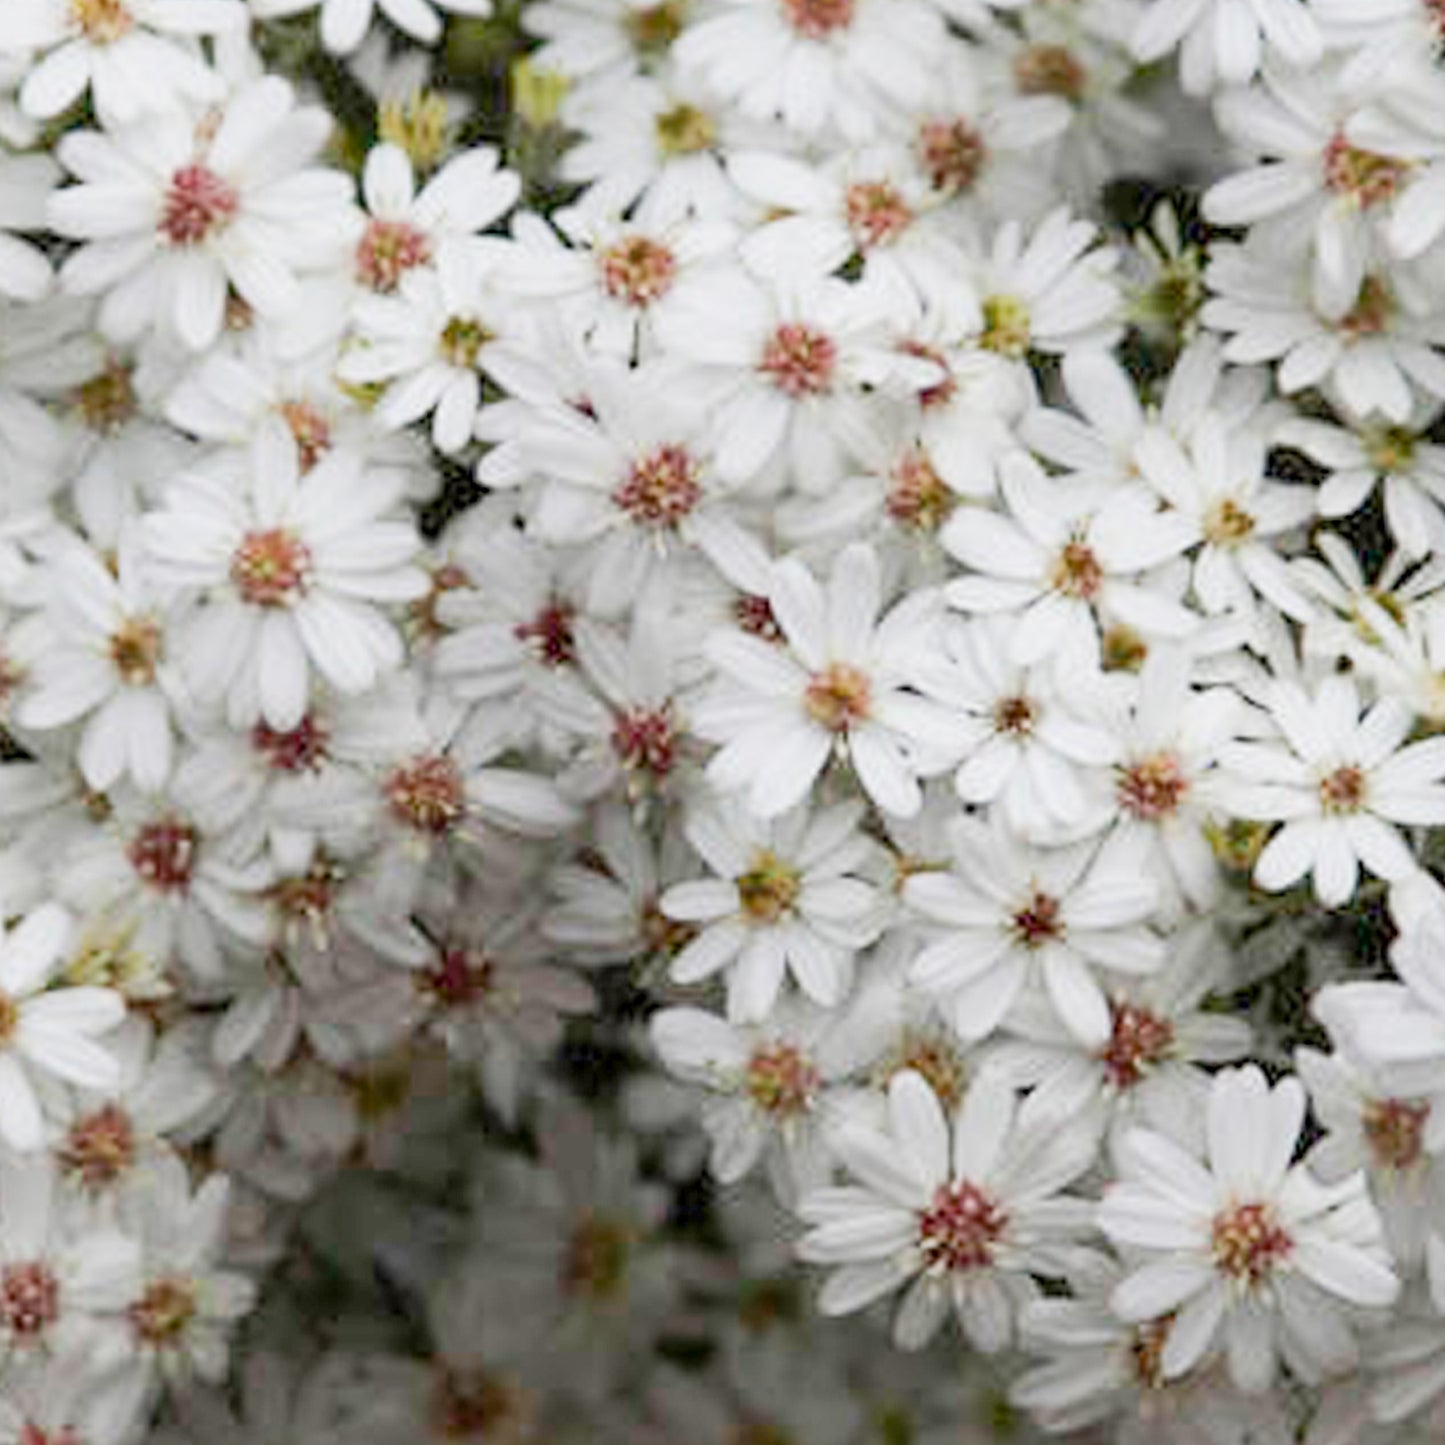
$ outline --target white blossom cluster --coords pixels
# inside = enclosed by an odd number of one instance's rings
[[[1445,1436],[1445,507],[1445,4],[1440,0],[512,0],[246,0],[4,0],[0,5],[0,1445],[612,1441],[625,1445],[917,1445],[1062,1436],[1100,1445],[1419,1445]]]

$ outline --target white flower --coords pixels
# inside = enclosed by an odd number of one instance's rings
[[[1153,881],[1140,876],[1130,860],[1118,860],[1091,841],[1045,852],[1025,848],[996,820],[993,827],[962,817],[951,828],[955,871],[915,873],[904,885],[904,901],[926,921],[941,928],[914,961],[911,977],[915,987],[938,997],[959,1034],[966,1040],[982,1039],[996,1030],[1029,984],[1042,989],[1067,1032],[1089,1047],[1102,1048],[1111,1036],[1110,1008],[1096,969],[1147,975],[1164,963],[1165,943],[1147,927],[1159,891]]]
[[[124,1018],[125,1006],[120,994],[103,987],[49,987],[61,966],[72,927],[71,915],[54,903],[43,904],[0,938],[0,1138],[15,1148],[32,1151],[43,1143],[45,1128],[34,1076],[51,1076],[78,1084],[104,1087],[118,1075],[117,1061],[95,1037],[109,1031]]]
[[[296,14],[321,7],[321,38],[326,49],[337,54],[349,54],[359,47],[374,23],[376,8],[401,31],[424,45],[435,45],[443,36],[443,22],[436,9],[453,14],[483,17],[492,14],[491,0],[250,0],[254,14],[264,19]]]
[[[1018,1124],[1013,1090],[984,1073],[970,1085],[951,1127],[937,1096],[919,1073],[904,1069],[889,1085],[887,1131],[847,1118],[829,1132],[829,1145],[857,1184],[818,1189],[800,1200],[799,1211],[811,1228],[799,1243],[798,1254],[807,1262],[836,1266],[818,1297],[824,1314],[848,1314],[905,1285],[909,1286],[893,1322],[893,1340],[901,1349],[921,1349],[953,1312],[972,1345],[986,1354],[1010,1344],[1018,1311],[1040,1293],[1032,1274],[1058,1275],[1068,1241],[1082,1232],[1087,1205],[1058,1195],[1094,1162],[1098,1134],[1080,1117],[1057,1129],[1024,1128]]]
[[[1280,1352],[1308,1377],[1349,1369],[1359,1357],[1351,1322],[1355,1307],[1387,1307],[1400,1291],[1381,1237],[1380,1222],[1357,1173],[1333,1188],[1319,1184],[1303,1165],[1291,1164],[1305,1116],[1305,1092],[1297,1080],[1288,1077],[1272,1088],[1256,1065],[1216,1074],[1209,1096],[1205,1155],[1200,1159],[1164,1134],[1142,1129],[1128,1132],[1119,1150],[1120,1181],[1109,1187],[1099,1208],[1099,1225],[1114,1243],[1135,1251],[1138,1264],[1112,1294],[1112,1308],[1132,1324],[1173,1315],[1160,1359],[1161,1376],[1172,1380],[1195,1368],[1222,1341],[1235,1385],[1246,1392],[1263,1392],[1273,1383]]]
[[[836,559],[826,591],[796,557],[776,565],[768,598],[788,651],[737,631],[712,636],[706,652],[723,677],[714,692],[699,703],[695,715],[698,733],[723,745],[707,767],[710,779],[727,792],[746,789],[749,808],[760,817],[777,817],[806,795],[833,752],[845,757],[865,792],[884,810],[909,817],[922,807],[919,777],[946,767],[953,741],[948,715],[937,702],[908,690],[909,666],[936,609],[928,593],[915,594],[877,621],[883,588],[877,556],[866,544],[851,544]]]
[[[244,6],[234,0],[10,0],[0,21],[0,49],[43,52],[26,77],[19,100],[26,113],[43,121],[61,115],[89,90],[104,125],[126,124],[149,112],[164,111],[182,101],[215,101],[224,94],[224,83],[189,43],[191,38],[241,32],[247,23]]]
[[[1240,85],[1253,78],[1269,50],[1289,64],[1306,70],[1321,61],[1324,42],[1307,0],[1149,0],[1149,8],[1141,15],[1132,38],[1133,55],[1142,62],[1152,62],[1179,46],[1181,79],[1189,93],[1203,96],[1219,85]]]
[[[343,174],[310,165],[326,143],[333,120],[320,107],[298,107],[292,87],[271,75],[242,88],[229,100],[216,123],[196,131],[196,116],[180,111],[104,133],[68,132],[56,154],[78,183],[56,192],[49,204],[50,225],[66,237],[86,242],[62,265],[61,282],[73,294],[102,294],[100,329],[117,342],[134,341],[154,327],[177,337],[193,352],[210,348],[223,330],[228,285],[261,314],[275,318],[295,309],[301,297],[297,271],[327,264],[351,231],[350,182]]]
[[[1238,816],[1284,823],[1259,856],[1253,874],[1256,885],[1272,893],[1288,888],[1309,873],[1321,904],[1342,907],[1354,894],[1361,864],[1380,877],[1395,881],[1419,866],[1395,825],[1445,822],[1445,740],[1431,739],[1405,745],[1413,720],[1409,709],[1392,697],[1381,698],[1361,716],[1359,692],[1353,680],[1337,675],[1326,678],[1310,696],[1297,682],[1277,681],[1268,692],[1268,710],[1282,737],[1282,742],[1236,744],[1223,750],[1220,761],[1233,778],[1221,791],[1221,801]]]
[[[247,461],[242,487],[228,477],[198,473],[178,480],[143,524],[156,584],[172,594],[209,594],[176,642],[182,672],[202,700],[226,699],[228,718],[239,727],[261,719],[278,731],[292,731],[305,715],[314,669],[343,695],[367,691],[405,659],[401,637],[378,606],[413,600],[427,592],[428,580],[414,562],[421,543],[414,524],[397,511],[405,477],[395,472],[364,468],[356,454],[335,449],[302,476],[297,449],[289,435],[261,434]]]
[[[847,803],[810,816],[801,808],[762,824],[736,805],[697,807],[688,820],[685,834],[717,878],[672,884],[659,898],[659,910],[670,919],[702,925],[702,930],[673,960],[670,972],[675,982],[692,983],[727,969],[729,1018],[750,1024],[768,1017],[788,972],[811,1000],[826,1007],[840,1004],[851,983],[853,956],[874,938],[880,921],[876,890],[858,875],[874,847],[858,829],[861,809]]]

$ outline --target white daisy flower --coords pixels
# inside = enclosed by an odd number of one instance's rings
[[[443,36],[443,21],[438,12],[468,16],[486,17],[492,13],[492,0],[249,0],[257,18],[268,19],[297,14],[321,7],[320,30],[323,46],[332,53],[346,55],[356,51],[372,26],[377,9],[401,31],[423,45],[435,45]]]
[[[266,76],[236,91],[214,122],[197,131],[196,116],[180,111],[106,132],[70,131],[56,153],[78,182],[55,193],[49,204],[50,225],[61,235],[84,242],[61,266],[61,284],[73,294],[101,294],[101,331],[116,341],[129,343],[157,326],[195,352],[210,348],[222,332],[229,286],[260,314],[275,317],[295,310],[302,296],[296,272],[330,263],[351,230],[349,178],[311,165],[331,132],[332,118],[320,107],[297,106],[294,90],[277,76]]]
[[[1148,0],[1148,7],[1139,19],[1131,40],[1134,57],[1144,63],[1156,61],[1178,46],[1182,84],[1191,95],[1205,95],[1220,85],[1243,85],[1257,73],[1267,55],[1272,53],[1291,66],[1306,69],[1319,63],[1323,55],[1323,39],[1308,0]]]
[[[1330,1188],[1319,1183],[1303,1164],[1292,1164],[1307,1106],[1303,1087],[1291,1077],[1271,1088],[1256,1065],[1217,1073],[1209,1093],[1206,1148],[1200,1158],[1164,1134],[1144,1129],[1129,1131],[1117,1153],[1121,1179],[1109,1187],[1099,1208],[1099,1224],[1111,1241],[1134,1252],[1137,1264],[1113,1292],[1112,1307],[1127,1323],[1172,1318],[1159,1361],[1165,1380],[1185,1375],[1222,1344],[1233,1383],[1248,1393],[1264,1392],[1274,1382],[1277,1358],[1283,1351],[1296,1369],[1318,1376],[1350,1369],[1359,1357],[1353,1326],[1356,1309],[1390,1306],[1400,1290],[1389,1264],[1378,1218],[1358,1173]]]
[[[970,1085],[951,1126],[936,1095],[920,1074],[904,1069],[889,1084],[887,1130],[846,1118],[829,1132],[829,1146],[857,1184],[821,1188],[802,1197],[798,1211],[811,1230],[799,1241],[798,1255],[807,1262],[836,1267],[817,1298],[824,1315],[849,1314],[906,1285],[907,1291],[893,1321],[893,1341],[902,1349],[922,1349],[952,1312],[973,1347],[988,1354],[1004,1349],[1015,1335],[1017,1312],[1040,1294],[1033,1274],[1058,1275],[1070,1244],[1086,1227],[1088,1205],[1060,1194],[1092,1165],[1097,1149],[1097,1131],[1079,1117],[1060,1129],[1024,1129],[1018,1122],[1016,1097],[1010,1087],[984,1073]]]
[[[657,902],[664,916],[702,929],[673,959],[669,975],[678,983],[694,983],[726,969],[729,1018],[747,1024],[769,1017],[788,973],[812,1001],[824,1007],[839,1005],[851,985],[855,953],[875,939],[882,921],[876,889],[860,875],[875,846],[858,829],[862,809],[848,803],[810,814],[802,807],[763,823],[736,805],[701,805],[690,814],[684,833],[716,877],[672,884]]]
[[[1281,736],[1279,742],[1237,743],[1222,750],[1221,763],[1231,779],[1221,788],[1220,799],[1237,816],[1284,824],[1262,851],[1253,871],[1255,885],[1272,893],[1287,889],[1310,874],[1318,901],[1330,908],[1344,906],[1356,891],[1361,864],[1378,877],[1398,881],[1419,867],[1398,827],[1445,822],[1445,738],[1407,743],[1414,717],[1396,698],[1376,700],[1362,715],[1358,688],[1350,677],[1332,674],[1308,694],[1298,682],[1276,681],[1268,692],[1267,709]]]
[[[0,1138],[17,1150],[34,1150],[43,1143],[46,1128],[34,1076],[50,1076],[78,1084],[105,1087],[117,1078],[118,1062],[96,1038],[114,1028],[126,1014],[122,996],[109,988],[50,986],[65,962],[65,950],[74,923],[70,914],[52,902],[34,909],[0,938]]]
[[[247,23],[245,7],[236,0],[12,0],[0,21],[0,49],[38,52],[18,97],[24,112],[45,121],[63,114],[89,90],[103,125],[125,125],[148,113],[167,110],[180,102],[215,102],[224,95],[224,83],[189,42],[194,37],[242,33]]]
[[[282,732],[296,728],[305,714],[314,670],[343,695],[364,692],[403,662],[403,641],[380,607],[416,599],[427,591],[428,580],[414,562],[421,543],[415,525],[397,510],[405,479],[400,473],[364,468],[355,453],[333,449],[304,476],[292,437],[263,432],[248,457],[242,486],[219,475],[193,474],[172,484],[163,506],[143,519],[154,581],[165,593],[207,597],[177,639],[177,661],[200,700],[225,699],[228,718],[238,727],[261,721]]]
[[[1156,884],[1091,841],[1042,852],[1027,849],[1009,835],[998,818],[992,827],[961,817],[952,826],[953,870],[917,872],[906,880],[903,896],[910,909],[939,931],[914,960],[910,979],[916,987],[937,998],[963,1039],[981,1040],[996,1030],[1027,987],[1041,989],[1069,1034],[1091,1048],[1105,1048],[1113,1032],[1110,1007],[1097,970],[1137,975],[1153,973],[1165,963],[1165,942],[1148,927],[1158,894]]]

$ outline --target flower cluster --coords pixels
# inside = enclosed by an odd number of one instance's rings
[[[1445,87],[1439,0],[522,0],[157,0],[8,0],[0,9],[0,1442],[610,1440],[796,1445],[990,1438],[990,1424],[1125,1445],[1409,1445],[1445,1430]],[[921,1353],[954,1332],[967,1344],[966,1372]],[[875,1364],[877,1324],[913,1362]]]

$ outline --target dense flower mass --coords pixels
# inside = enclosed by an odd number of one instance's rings
[[[532,1445],[918,1445],[1063,1437],[1089,1445],[1420,1445],[1445,1435],[1445,3],[1417,0],[4,0],[0,5],[0,1445]]]

